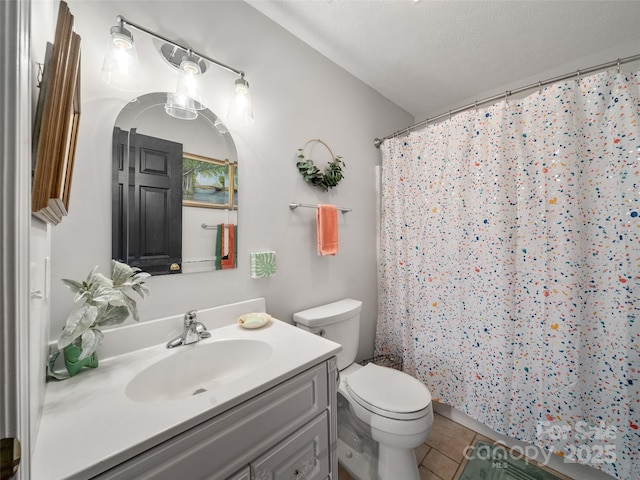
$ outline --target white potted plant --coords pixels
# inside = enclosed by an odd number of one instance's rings
[[[103,339],[102,327],[120,324],[131,315],[135,321],[139,321],[136,302],[131,295],[135,292],[142,298],[149,293],[144,284],[149,274],[123,263],[112,260],[111,279],[97,272],[98,266],[93,268],[85,281],[81,282],[63,278],[63,283],[69,287],[75,295],[75,307],[66,320],[66,324],[58,341],[58,349],[64,353],[65,365],[70,376],[75,375],[84,366],[94,368],[99,366],[96,351]]]

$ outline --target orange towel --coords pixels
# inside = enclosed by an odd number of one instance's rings
[[[216,246],[215,255],[216,255],[215,266],[216,270],[235,268],[237,267],[237,257],[235,253],[237,246],[237,228],[232,224],[217,224]],[[227,255],[224,255],[226,239],[227,233],[229,246]]]
[[[338,252],[338,225],[337,208],[333,205],[318,205],[317,212],[317,243],[318,255],[324,256],[329,255],[336,255]]]
[[[228,255],[225,257],[223,257],[221,263],[222,269],[236,268],[235,243],[235,224],[227,224],[228,234],[228,238],[229,242],[228,251]],[[224,238],[225,236],[223,231],[222,240],[222,250],[224,253]],[[223,228],[224,230],[224,223]]]

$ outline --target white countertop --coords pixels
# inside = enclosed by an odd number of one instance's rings
[[[164,343],[100,361],[99,367],[93,370],[85,369],[74,377],[63,381],[48,383],[41,421],[32,458],[32,480],[83,479],[90,478],[200,423],[213,417],[312,366],[333,356],[341,349],[340,345],[309,333],[279,320],[274,320],[265,327],[253,330],[245,329],[236,324],[210,330],[212,337],[192,345],[167,349]],[[125,396],[125,388],[129,381],[144,369],[161,359],[179,353],[182,349],[195,348],[217,340],[238,338],[258,339],[269,343],[273,349],[271,357],[250,374],[213,391],[174,400],[144,403],[134,401]]]

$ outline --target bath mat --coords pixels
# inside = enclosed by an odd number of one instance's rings
[[[458,480],[561,480],[567,477],[558,477],[532,463],[526,461],[519,455],[503,447],[478,440],[474,445],[473,452],[469,455],[464,468]]]

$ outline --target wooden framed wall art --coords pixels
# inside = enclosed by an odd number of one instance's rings
[[[237,198],[238,184],[236,163],[225,160],[220,160],[187,153],[183,153],[182,193],[184,206],[224,209],[237,209]]]
[[[43,77],[34,130],[34,166],[32,190],[32,213],[42,220],[55,225],[59,223],[68,212],[72,177],[80,114],[80,36],[73,31],[74,19],[66,3],[61,1],[59,8],[54,40],[50,55],[44,67]]]

